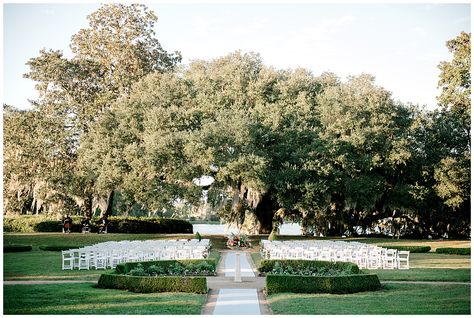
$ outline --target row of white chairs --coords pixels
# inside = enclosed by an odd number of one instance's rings
[[[82,270],[115,268],[119,263],[164,260],[168,260],[203,259],[208,257],[211,249],[211,244],[209,239],[203,239],[200,241],[194,239],[192,240],[158,240],[136,241],[112,241],[100,243],[90,246],[62,251],[62,270],[71,270],[75,269]]]
[[[290,259],[313,260],[319,260],[335,262],[351,262],[357,264],[359,268],[374,269],[409,269],[409,251],[399,251],[395,249],[385,248],[358,242],[338,241],[317,241],[313,240],[305,241],[274,241],[262,240],[260,246],[260,252],[263,259]]]

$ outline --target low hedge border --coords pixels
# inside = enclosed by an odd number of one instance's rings
[[[381,288],[381,284],[376,274],[362,274],[342,276],[325,277],[309,276],[283,275],[276,275],[270,274],[266,276],[266,293],[271,294],[284,292],[303,293],[321,293],[344,294],[368,291],[373,291]]]
[[[17,252],[24,252],[33,250],[31,245],[6,245],[3,247],[3,251],[4,253]]]
[[[330,269],[347,271],[353,274],[359,274],[360,270],[356,264],[348,262],[337,262],[323,261],[301,260],[262,260],[257,270],[261,273],[267,273],[272,271],[275,266],[275,263],[279,263],[281,265],[286,267],[290,266],[294,268],[301,266],[304,267],[308,267],[317,268],[322,267]]]
[[[117,274],[102,274],[99,279],[98,284],[99,288],[115,289],[128,290],[133,292],[142,293],[165,292],[181,292],[202,294],[206,294],[208,291],[206,277],[161,276],[155,277],[132,276]]]
[[[395,249],[399,251],[408,251],[411,253],[428,253],[431,249],[431,247],[429,246],[398,246],[384,245],[386,246],[382,246],[382,247],[390,249]]]
[[[128,274],[131,270],[136,268],[140,263],[146,271],[149,267],[153,265],[158,266],[169,267],[174,265],[178,263],[184,266],[192,264],[196,265],[203,262],[207,262],[209,264],[213,265],[215,272],[217,265],[217,260],[213,258],[209,258],[205,259],[181,260],[171,260],[149,261],[136,262],[124,263],[118,264],[115,269],[117,274]]]
[[[38,247],[40,248],[38,249],[45,251],[62,251],[66,250],[75,249],[83,247],[84,246],[59,246],[61,245],[55,246],[47,246],[43,245]]]
[[[163,218],[115,217],[109,217],[108,232],[115,233],[148,233],[153,234],[157,233],[170,234],[193,234],[193,225],[185,220]],[[18,217],[4,217],[3,228],[4,232],[62,232],[63,226],[62,221],[58,220],[45,219],[44,217],[26,216],[20,216]],[[81,221],[81,217],[74,216],[71,231],[79,233],[82,231]],[[92,219],[90,226],[91,232],[98,232],[99,227],[95,222],[97,221]]]
[[[471,248],[437,248],[435,253],[446,254],[467,255],[470,255],[471,253]]]

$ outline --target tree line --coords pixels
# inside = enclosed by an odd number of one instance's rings
[[[280,70],[265,65],[258,54],[237,51],[211,61],[197,60],[182,66],[180,52],[169,53],[162,48],[154,33],[157,16],[143,5],[106,4],[88,17],[89,27],[72,36],[70,46],[74,56],[69,60],[60,51],[44,50],[27,62],[30,71],[24,76],[36,82],[39,98],[32,102],[33,110],[20,110],[4,104],[4,214],[42,213],[53,214],[75,211],[90,216],[98,209],[108,216],[114,211],[126,214],[138,206],[151,213],[173,208],[179,201],[198,206],[204,190],[192,181],[204,175],[211,176],[216,180],[207,188],[209,205],[225,220],[243,225],[255,233],[269,233],[284,219],[300,220],[304,230],[325,235],[355,235],[376,227],[388,227],[398,236],[470,237],[470,34],[464,33],[446,43],[454,58],[440,63],[438,109],[429,110],[394,100],[390,92],[375,84],[374,77],[367,74],[349,77],[345,82],[330,72],[316,76],[306,69]]]

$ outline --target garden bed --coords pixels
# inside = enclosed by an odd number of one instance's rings
[[[261,276],[268,274],[276,274],[316,276],[334,276],[359,274],[360,270],[356,264],[348,262],[335,262],[323,261],[301,260],[262,260],[258,268]]]
[[[217,264],[219,260],[219,254],[212,252],[213,257],[206,259],[178,260],[171,260],[140,262],[124,263],[117,265],[114,272],[100,275],[98,286],[100,288],[122,289],[134,292],[146,293],[153,292],[176,292],[199,293],[197,294],[207,293],[207,283],[206,276],[215,276]]]
[[[147,262],[134,262],[118,264],[115,270],[117,274],[128,274],[133,273],[137,276],[150,276],[142,274],[140,270],[136,269],[141,267],[145,273],[148,271],[152,274],[154,270],[157,275],[151,275],[155,276],[168,274],[169,275],[181,275],[186,274],[185,269],[189,272],[195,272],[194,269],[201,270],[201,272],[207,271],[208,276],[215,275],[218,259],[214,258],[206,258],[208,259],[178,260],[146,261]]]
[[[284,292],[303,293],[327,293],[342,294],[378,290],[381,286],[377,275],[362,273],[356,264],[345,262],[312,261],[310,260],[262,260],[258,269],[262,275],[266,275],[266,293],[271,294]]]

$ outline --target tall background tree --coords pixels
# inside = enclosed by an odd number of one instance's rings
[[[89,16],[89,26],[73,36],[71,40],[72,59],[67,59],[60,51],[42,50],[38,56],[27,61],[31,70],[25,76],[35,81],[40,95],[32,111],[19,111],[4,105],[4,211],[11,213],[53,213],[74,212],[91,215],[98,207],[103,215],[110,215],[114,209],[125,216],[137,209],[151,213],[175,208],[178,202],[197,206],[202,199],[202,189],[195,181],[204,176],[213,176],[214,182],[206,187],[208,201],[214,212],[227,222],[236,223],[249,233],[270,233],[286,218],[301,222],[304,231],[332,235],[354,235],[386,226],[398,236],[470,236],[470,34],[464,33],[447,43],[454,59],[441,63],[439,109],[429,111],[393,100],[390,92],[375,84],[375,78],[366,74],[352,76],[344,81],[329,72],[316,77],[306,69],[279,70],[266,66],[258,54],[237,52],[209,61],[197,60],[179,68],[180,53],[166,53],[155,36],[154,29],[157,17],[143,5],[106,4]]]
[[[65,58],[61,51],[41,50],[39,56],[28,61],[30,71],[24,76],[35,81],[40,96],[38,100],[33,101],[34,111],[51,120],[62,125],[62,131],[67,134],[70,152],[64,160],[68,162],[68,172],[74,171],[71,177],[62,176],[58,182],[48,180],[42,171],[49,169],[36,170],[34,183],[46,184],[51,190],[73,198],[86,214],[91,214],[94,207],[101,203],[103,213],[109,211],[113,187],[104,188],[102,183],[96,184],[97,171],[92,169],[88,164],[90,160],[80,160],[79,156],[90,157],[98,160],[102,148],[109,147],[98,139],[93,148],[82,147],[82,141],[92,138],[88,133],[115,101],[127,95],[133,83],[149,73],[171,71],[182,57],[176,52],[172,54],[166,52],[155,37],[154,26],[157,20],[155,14],[142,5],[107,4],[102,6],[95,12],[88,16],[89,27],[81,30],[73,36],[70,45],[74,56],[70,59]],[[48,139],[58,140],[51,135],[44,138],[36,138],[35,147],[48,149]],[[42,163],[47,166],[49,161],[47,160]]]

